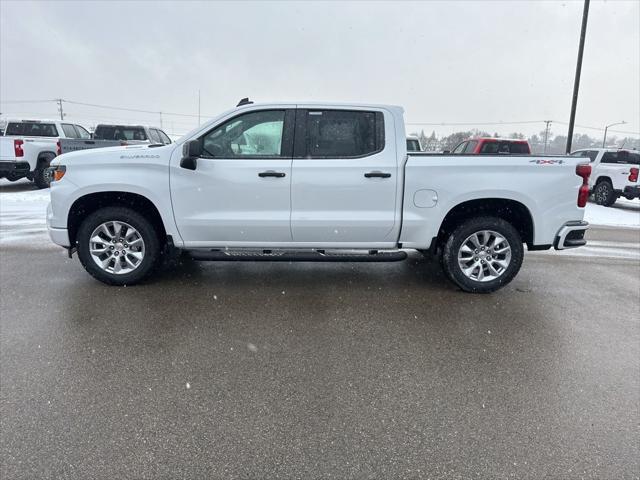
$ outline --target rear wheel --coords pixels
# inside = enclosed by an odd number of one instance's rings
[[[152,224],[146,219],[135,211],[121,207],[105,207],[91,214],[82,222],[77,235],[77,248],[79,259],[86,270],[97,279],[107,284],[114,285],[132,285],[141,281],[153,272],[160,256],[160,243],[156,232]]]
[[[614,190],[610,181],[608,180],[602,180],[595,185],[594,192],[594,198],[597,204],[605,206],[610,206],[614,204],[617,198]]]
[[[497,290],[510,282],[518,272],[522,264],[524,251],[520,235],[512,225],[504,220],[494,217],[480,217],[465,221],[452,232],[444,245],[441,260],[443,268],[448,277],[465,292],[488,293]]]

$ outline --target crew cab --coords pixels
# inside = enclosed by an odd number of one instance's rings
[[[611,207],[619,197],[623,196],[628,199],[640,198],[639,174],[640,170],[640,152],[620,149],[598,148],[575,150],[571,155],[575,157],[581,157],[590,159],[593,173],[590,178],[589,186],[597,204]]]
[[[160,128],[143,125],[107,124],[98,124],[96,127],[91,139],[76,140],[66,139],[59,142],[59,153],[67,153],[75,151],[97,148],[138,144],[144,144],[167,145],[172,143],[168,135]]]
[[[523,139],[511,139],[488,137],[481,137],[469,139],[459,143],[452,151],[453,154],[486,154],[493,155],[497,154],[501,155],[506,154],[530,154],[531,150],[528,141]]]
[[[4,135],[0,137],[0,178],[6,178],[12,182],[25,177],[34,182],[40,188],[45,188],[49,186],[50,180],[47,173],[51,160],[56,156],[60,139],[71,139],[90,138],[89,132],[80,125],[58,120],[9,120],[6,126]]]
[[[576,157],[510,156],[478,156],[407,153],[403,109],[395,105],[292,103],[254,104],[244,100],[236,107],[195,129],[173,144],[164,146],[142,145],[106,148],[62,154],[55,161],[47,222],[52,241],[78,256],[86,271],[102,282],[115,285],[134,284],[152,273],[166,252],[181,251],[198,260],[339,261],[390,261],[406,259],[408,249],[438,256],[448,277],[465,292],[491,292],[510,282],[522,265],[524,250],[561,249],[582,246],[588,224],[583,220],[590,164]]]

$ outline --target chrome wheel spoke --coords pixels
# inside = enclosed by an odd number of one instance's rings
[[[509,266],[511,259],[511,247],[505,237],[501,234],[495,231],[487,230],[482,230],[469,235],[462,243],[458,251],[458,264],[463,274],[469,279],[480,282],[485,282],[494,280],[504,274]]]
[[[142,264],[145,254],[145,245],[144,240],[138,231],[127,223],[119,221],[109,221],[103,223],[94,229],[89,239],[89,252],[96,265],[106,272],[119,275],[130,273]]]

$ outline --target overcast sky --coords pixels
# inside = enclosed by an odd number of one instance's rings
[[[474,125],[455,127],[409,125],[409,130],[435,130],[439,134],[476,127],[505,134],[513,131],[538,132],[544,128],[544,123],[490,126],[479,122],[554,120],[568,122],[582,11],[582,1],[422,2],[153,2],[71,2],[53,1],[33,2],[0,0],[0,102],[2,116],[55,117],[57,107],[52,103],[15,104],[5,102],[61,98],[81,102],[157,111],[197,114],[199,88],[203,116],[212,115],[235,105],[242,96],[257,100],[328,100],[401,104],[406,109],[406,122],[478,122]],[[576,124],[597,127],[623,119],[629,123],[614,129],[640,133],[640,0],[610,0],[591,3]],[[67,117],[88,124],[104,121],[128,120],[159,124],[159,115],[98,109],[66,104]],[[163,126],[172,133],[184,133],[197,123],[197,118],[163,115]],[[565,135],[566,125],[554,124],[551,131]],[[601,131],[576,129],[599,137]]]

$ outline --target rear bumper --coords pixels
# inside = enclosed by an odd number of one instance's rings
[[[557,250],[561,250],[570,248],[574,248],[586,245],[586,241],[584,236],[589,227],[588,221],[573,221],[571,222],[567,222],[557,233],[554,243],[554,248]]]
[[[623,189],[622,195],[630,199],[636,198],[640,198],[640,186],[628,186]]]
[[[30,171],[30,166],[28,162],[4,161],[0,161],[0,176],[26,176]]]

